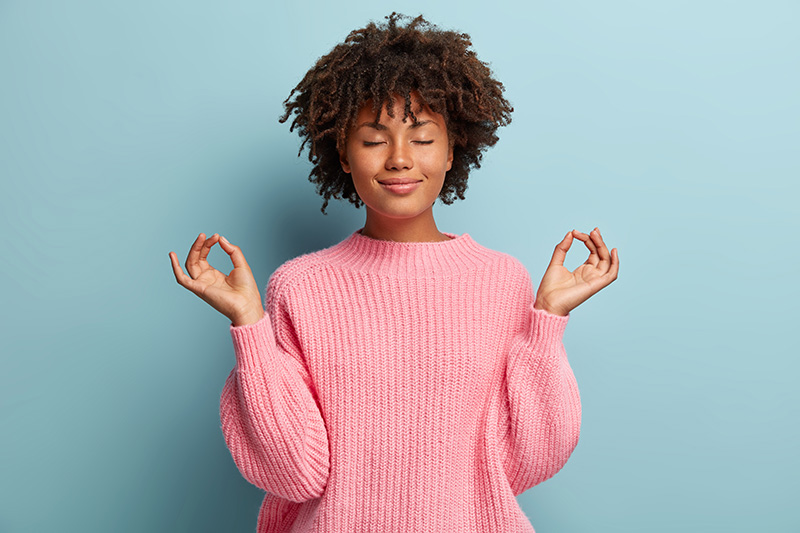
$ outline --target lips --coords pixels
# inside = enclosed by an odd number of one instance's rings
[[[407,178],[388,178],[390,179],[378,180],[380,184],[387,185],[400,185],[419,182],[422,180]]]
[[[407,178],[391,178],[383,180],[378,180],[378,181],[384,189],[396,194],[406,194],[415,190],[422,182],[422,180]]]

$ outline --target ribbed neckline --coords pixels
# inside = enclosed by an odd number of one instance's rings
[[[362,235],[360,227],[344,240],[328,249],[329,255],[328,260],[333,262],[346,269],[386,274],[395,277],[428,277],[451,273],[456,274],[469,270],[473,270],[492,261],[497,253],[478,244],[466,233],[460,235],[444,232],[450,239],[446,241],[424,242],[397,242],[376,239]]]

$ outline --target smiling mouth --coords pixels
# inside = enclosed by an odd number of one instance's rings
[[[389,178],[391,179],[379,180],[377,181],[383,185],[403,185],[417,183],[423,181],[418,179],[404,178]]]
[[[379,180],[379,182],[384,189],[397,194],[403,194],[413,192],[422,182],[422,180],[418,180],[403,178],[394,179]]]

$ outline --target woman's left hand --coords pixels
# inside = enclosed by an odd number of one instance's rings
[[[572,229],[556,247],[549,265],[540,283],[537,293],[534,308],[544,310],[553,314],[564,316],[593,295],[617,279],[619,264],[617,249],[612,249],[610,253],[601,236],[599,229],[595,228],[589,235]],[[571,272],[563,265],[567,253],[573,241],[573,237],[584,242],[590,253],[586,262]]]

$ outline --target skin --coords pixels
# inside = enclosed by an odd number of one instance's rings
[[[348,134],[345,149],[339,156],[343,170],[351,175],[355,189],[366,208],[366,221],[361,234],[377,239],[401,242],[433,242],[450,239],[438,230],[433,215],[433,206],[443,187],[446,172],[452,167],[453,149],[449,141],[445,119],[422,102],[417,94],[411,93],[411,108],[417,120],[401,116],[403,100],[396,96],[394,103],[395,117],[389,117],[387,106],[383,109],[379,123],[371,101],[366,102],[357,114],[354,126]],[[419,184],[413,192],[399,193],[388,190],[380,181],[402,179],[416,180]]]
[[[541,309],[556,315],[565,316],[572,310],[605,287],[617,279],[619,267],[618,252],[616,248],[609,251],[602,238],[599,228],[596,227],[588,234],[573,230],[567,233],[563,240],[556,245],[553,255],[540,283],[533,308]],[[572,244],[574,238],[582,241],[591,253],[584,263],[571,272],[562,265]]]
[[[402,119],[402,100],[395,101],[395,117],[389,117],[385,106],[378,124],[370,101],[361,107],[353,127],[348,133],[346,144],[340,156],[342,168],[352,176],[355,188],[366,207],[367,215],[362,234],[371,238],[401,242],[433,242],[450,239],[437,229],[433,215],[433,205],[443,185],[445,175],[452,165],[453,153],[444,118],[429,108],[412,92],[412,108],[418,120],[416,125],[410,118]],[[234,326],[252,324],[263,318],[264,312],[258,287],[241,250],[216,233],[209,237],[201,233],[192,245],[185,263],[187,274],[180,268],[176,252],[169,253],[174,275],[178,283],[198,296],[229,319]],[[572,229],[556,246],[549,264],[538,287],[534,307],[556,315],[565,316],[580,304],[618,278],[619,262],[617,249],[608,250],[597,227],[588,234]],[[589,252],[588,260],[571,272],[563,265],[566,255],[575,239],[583,242]],[[234,269],[226,275],[210,266],[207,260],[211,248],[217,244],[230,256]],[[397,177],[410,178],[420,183],[413,192],[399,194],[386,189],[379,181]]]

